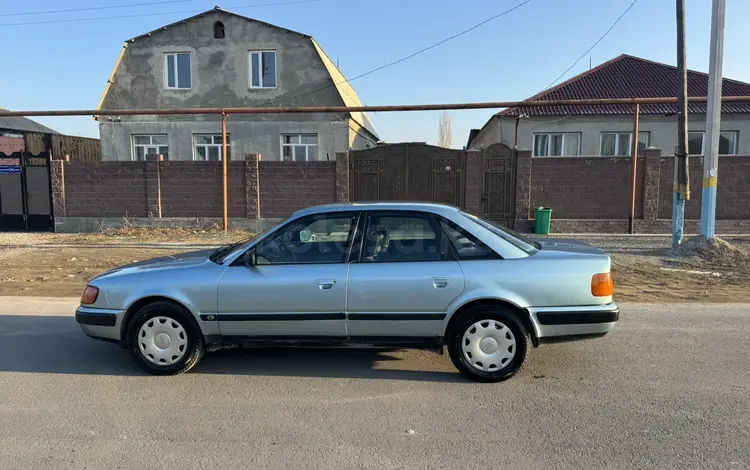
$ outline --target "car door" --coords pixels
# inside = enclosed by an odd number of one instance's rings
[[[225,271],[218,284],[219,327],[223,336],[260,336],[307,337],[316,336],[345,337],[346,284],[348,271],[347,259],[351,238],[356,226],[357,213],[353,212],[334,212],[308,216],[293,220],[248,250],[254,254],[255,264],[245,263],[243,257]]]
[[[454,260],[435,217],[431,213],[412,211],[372,211],[363,213],[364,221],[364,239],[361,245],[359,258],[350,264],[349,281],[347,292],[347,326],[348,336],[353,339],[371,337],[396,339],[437,336],[442,336],[444,327],[444,313],[450,303],[464,291],[464,277],[458,262]]]

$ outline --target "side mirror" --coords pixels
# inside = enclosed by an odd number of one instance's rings
[[[251,267],[257,265],[257,256],[254,247],[246,252],[244,256],[245,258],[245,264],[249,267]]]

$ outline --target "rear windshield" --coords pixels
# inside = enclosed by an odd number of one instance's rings
[[[535,253],[541,249],[541,245],[525,236],[500,225],[496,222],[480,218],[476,216],[460,211],[460,214],[470,219],[521,250],[530,255]]]

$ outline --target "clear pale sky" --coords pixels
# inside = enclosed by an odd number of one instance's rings
[[[533,95],[551,83],[611,25],[633,0],[532,0],[528,4],[465,35],[407,61],[352,82],[363,102],[368,105],[517,100]],[[10,109],[95,109],[124,40],[194,14],[185,10],[207,10],[217,1],[196,0],[125,8],[25,16],[6,16],[15,13],[143,3],[149,0],[0,0],[0,34],[2,46],[2,73],[0,77],[0,106]],[[419,50],[518,4],[521,0],[325,0],[310,3],[242,8],[238,6],[289,1],[285,0],[228,0],[221,7],[314,36],[347,77],[352,77]],[[589,55],[594,66],[622,53],[675,65],[675,0],[640,0],[611,33],[563,78],[568,78],[589,68]],[[750,0],[727,0],[724,76],[750,83]],[[382,140],[437,142],[439,112],[377,113],[370,115]],[[688,68],[707,72],[711,0],[686,0]],[[466,143],[470,128],[481,127],[494,111],[452,111],[453,147],[459,148]],[[91,118],[37,118],[41,122],[63,133],[98,137],[98,128]],[[7,24],[157,13],[167,12],[153,16],[13,26]]]

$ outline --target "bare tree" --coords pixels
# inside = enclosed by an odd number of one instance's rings
[[[452,132],[451,117],[445,110],[441,116],[439,122],[439,135],[438,146],[445,148],[450,148],[452,143]]]

